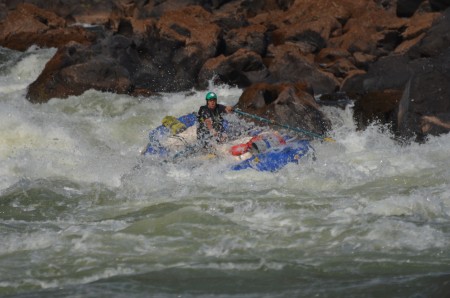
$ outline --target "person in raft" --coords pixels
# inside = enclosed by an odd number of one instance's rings
[[[201,106],[198,112],[198,117],[197,138],[199,142],[202,146],[206,148],[210,147],[212,142],[222,142],[226,140],[226,135],[224,131],[223,120],[222,115],[226,113],[231,113],[233,109],[231,106],[227,106],[223,105],[217,103],[217,95],[213,92],[208,92],[205,97],[206,101],[206,105]]]

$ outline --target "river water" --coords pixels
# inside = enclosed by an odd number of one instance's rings
[[[27,85],[35,79],[56,50],[32,48],[23,54],[0,48],[0,297],[450,297],[450,135],[432,138],[425,144],[399,145],[382,126],[374,124],[364,131],[356,131],[352,118],[352,109],[323,108],[334,124],[331,133],[336,143],[313,141],[316,159],[307,157],[274,173],[263,173],[250,170],[231,172],[229,160],[188,160],[174,164],[138,155],[147,142],[148,131],[158,126],[165,115],[179,116],[196,110],[203,102],[203,92],[171,93],[152,98],[139,98],[93,91],[66,100],[54,99],[46,104],[32,105],[25,98]],[[213,86],[222,103],[235,104],[243,90],[224,86]]]

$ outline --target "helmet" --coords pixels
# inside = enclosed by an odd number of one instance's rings
[[[217,100],[217,95],[213,92],[209,92],[206,94],[206,98],[205,96],[206,101],[213,100]]]

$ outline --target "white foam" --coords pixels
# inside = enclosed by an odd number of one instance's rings
[[[290,164],[276,173],[265,173],[248,170],[233,172],[228,170],[233,161],[229,159],[188,160],[175,164],[166,163],[147,157],[141,158],[138,153],[148,141],[148,131],[160,125],[164,115],[180,116],[195,111],[204,103],[204,91],[194,91],[187,93],[163,94],[158,98],[138,98],[89,90],[82,95],[64,100],[54,99],[43,105],[32,105],[25,100],[22,93],[14,91],[0,100],[0,159],[0,189],[5,189],[25,177],[32,180],[59,177],[75,182],[104,185],[131,201],[148,201],[150,197],[153,202],[179,200],[193,197],[222,199],[218,206],[227,205],[227,199],[233,203],[233,213],[225,215],[238,223],[246,215],[245,223],[255,229],[285,231],[288,226],[308,230],[321,240],[320,227],[299,226],[296,222],[300,215],[312,218],[318,216],[306,209],[299,215],[290,212],[287,206],[291,200],[304,200],[309,207],[317,204],[321,217],[342,226],[327,230],[334,238],[340,234],[340,229],[362,216],[394,217],[399,216],[426,218],[430,220],[448,218],[450,211],[449,194],[444,190],[448,185],[450,162],[447,149],[450,144],[450,135],[432,138],[427,144],[403,146],[395,142],[382,126],[373,124],[363,131],[356,131],[350,107],[345,110],[326,109],[333,121],[333,128],[330,134],[337,143],[313,141],[316,159],[309,158],[301,159],[299,164]],[[52,55],[50,50],[44,55],[40,52],[23,58],[11,71],[14,76],[29,81],[37,75],[32,66],[43,68],[43,57]],[[243,90],[223,86],[210,86],[219,95],[219,102],[234,105]],[[234,198],[250,199],[249,205],[235,204]],[[269,199],[279,200],[284,203],[278,206],[264,204]],[[366,241],[383,236],[374,232]],[[415,228],[417,234],[431,230]],[[333,210],[327,210],[327,205],[333,206]],[[433,236],[441,236],[437,231]]]

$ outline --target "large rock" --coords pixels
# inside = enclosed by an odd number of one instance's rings
[[[398,106],[402,96],[402,91],[394,89],[387,89],[380,91],[372,91],[362,94],[356,94],[352,96],[354,103],[353,112],[354,110],[353,116],[358,129],[362,130],[373,123],[389,123],[397,125],[397,118]]]
[[[367,73],[349,78],[343,84],[340,91],[352,94],[361,94],[369,92],[391,89],[402,90],[407,82],[410,78],[413,72],[409,64],[411,60],[405,56],[388,56],[379,60],[375,63],[371,65]]]
[[[450,9],[447,9],[445,13],[437,19],[435,15],[433,19],[435,23],[432,28],[428,30],[423,38],[418,43],[411,47],[407,54],[412,59],[423,57],[432,57],[438,55],[450,47]]]
[[[438,134],[449,131],[435,129],[430,131],[423,131],[423,116],[433,116],[442,117],[442,115],[450,115],[450,47],[447,50],[437,57],[423,59],[418,66],[422,69],[419,73],[417,70],[405,86],[401,101],[398,108],[398,116],[397,118],[398,132],[402,137],[411,137],[416,136],[419,141],[423,140],[425,136],[424,133]]]
[[[45,102],[52,98],[66,98],[72,95],[79,95],[91,88],[103,91],[122,93],[127,93],[131,91],[132,86],[128,70],[113,59],[105,56],[99,56],[95,53],[85,46],[74,43],[71,43],[58,50],[54,57],[47,63],[43,71],[35,82],[28,87],[27,98],[34,103],[40,103]]]
[[[294,83],[301,82],[305,82],[312,86],[315,94],[331,93],[337,90],[340,84],[332,74],[320,71],[315,65],[313,61],[304,55],[302,51],[297,46],[289,44],[284,44],[275,47],[270,45],[269,50],[269,55],[274,58],[269,59],[270,82],[289,82]]]
[[[331,126],[329,121],[320,110],[320,106],[316,102],[309,87],[305,84],[276,84],[258,83],[251,86],[245,90],[241,96],[237,107],[246,112],[272,120],[278,123],[303,130],[306,130],[315,134],[324,135]],[[255,119],[247,119],[256,122]]]
[[[255,52],[261,55],[265,55],[267,46],[267,39],[265,34],[267,30],[266,26],[260,25],[252,25],[237,29],[233,29],[229,31],[225,34],[224,40],[226,45],[225,51],[225,55],[230,55],[234,53],[240,49],[247,49]]]
[[[419,7],[423,0],[398,0],[397,2],[396,15],[400,17],[409,17],[413,16],[416,11]]]
[[[431,8],[434,10],[439,11],[446,10],[449,6],[450,8],[450,0],[429,0]]]
[[[162,76],[166,78],[161,86],[156,85],[151,86],[156,92],[163,91],[171,92],[192,89],[197,83],[197,77],[200,70],[204,63],[209,59],[217,55],[217,50],[219,45],[221,30],[216,24],[212,23],[212,14],[198,6],[190,6],[183,9],[175,11],[170,11],[163,15],[157,24],[156,30],[150,39],[145,42],[143,52],[146,51],[144,61],[150,68],[157,69],[161,69]],[[159,79],[152,75],[149,79]]]
[[[41,9],[31,4],[21,4],[15,10],[10,13],[0,28],[0,45],[12,49],[23,51],[33,45],[37,45],[41,47],[61,47],[70,41],[74,41],[83,44],[90,44],[95,40],[96,35],[80,27],[67,27],[64,19],[59,17],[55,14]]]
[[[105,38],[90,46],[84,47],[73,45],[61,48],[60,52],[49,62],[49,66],[29,88],[28,97],[32,102],[44,102],[49,99],[55,97],[65,98],[71,95],[78,95],[90,88],[105,91],[133,94],[135,90],[150,94],[157,92],[173,92],[191,89],[197,85],[197,75],[205,61],[216,54],[219,38],[220,29],[210,21],[211,17],[210,13],[197,6],[192,6],[178,11],[171,11],[166,14],[157,22],[121,21],[118,31],[125,34],[108,34]]]
[[[394,54],[404,54],[411,50],[411,48],[416,47],[424,37],[426,32],[431,28],[433,24],[441,15],[440,13],[417,13],[408,20],[408,24],[406,29],[401,33],[402,41],[397,47],[394,51]]]
[[[384,115],[376,119],[392,125],[395,133],[401,138],[408,139],[415,137],[419,142],[426,137],[425,133],[443,133],[443,129],[423,130],[423,117],[450,114],[450,87],[448,83],[450,78],[450,10],[448,10],[426,34],[419,42],[403,55],[388,56],[378,61],[372,65],[367,73],[352,78],[346,81],[341,90],[358,97],[359,106],[364,108],[356,109],[355,117],[362,128],[368,124],[368,120],[375,120],[376,110],[380,105],[372,105],[373,102],[380,103],[380,98],[384,98],[383,111]],[[389,91],[390,96],[385,95]]]
[[[241,49],[227,57],[223,55],[209,59],[203,66],[199,74],[199,81],[200,87],[206,88],[208,85],[210,80],[214,79],[216,83],[227,84],[244,88],[249,86],[254,83],[265,81],[269,75],[269,71],[265,65],[260,55],[252,51],[244,49]]]
[[[316,0],[269,0],[259,1],[237,0],[151,0],[147,1],[117,0],[94,1],[86,0],[75,1],[41,0],[0,1],[0,19],[5,18],[0,26],[0,42],[3,46],[24,50],[33,44],[60,48],[36,82],[30,86],[28,95],[31,101],[43,102],[49,98],[79,94],[90,88],[132,94],[150,94],[161,91],[174,92],[206,87],[210,79],[252,90],[257,86],[267,86],[264,99],[276,97],[281,106],[273,106],[281,118],[296,118],[298,113],[282,113],[280,108],[296,109],[293,98],[300,97],[298,83],[305,83],[317,94],[333,95],[336,91],[346,91],[355,101],[355,117],[360,128],[375,120],[388,124],[401,136],[414,136],[420,132],[435,133],[444,131],[445,126],[436,127],[437,120],[426,124],[432,129],[424,129],[421,123],[426,119],[446,119],[447,69],[439,64],[447,63],[447,50],[450,46],[450,13],[448,0]],[[96,35],[81,28],[68,26],[77,22],[97,24]],[[24,2],[33,2],[38,8],[28,4],[17,5]],[[312,119],[315,112],[306,108]],[[432,102],[430,97],[443,99]],[[319,128],[312,124],[311,130]]]

